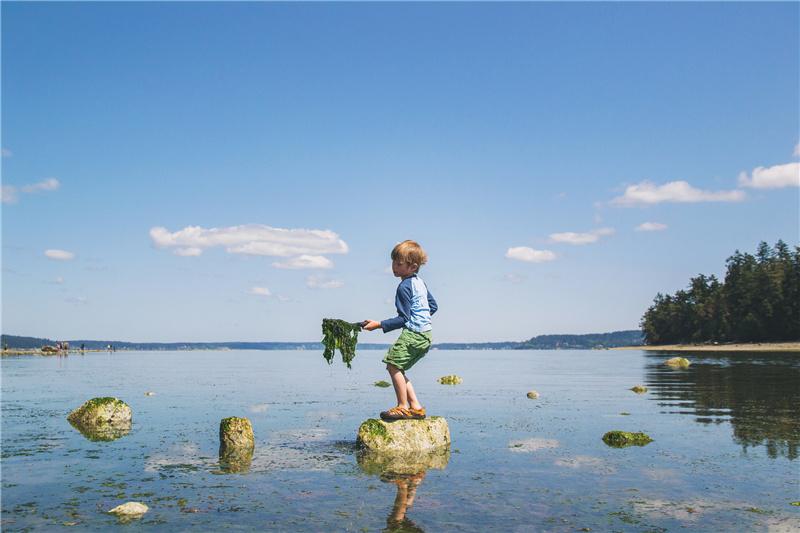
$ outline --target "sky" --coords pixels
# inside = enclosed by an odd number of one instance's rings
[[[724,278],[726,259],[738,251],[754,254],[760,242],[800,245],[800,5],[796,2],[507,2],[376,3],[372,2],[1,2],[2,93],[2,333],[34,337],[149,342],[320,341],[322,318],[382,320],[396,315],[390,251],[400,240],[415,239],[429,254],[419,273],[440,306],[433,319],[434,343],[520,341],[539,335],[600,333],[635,329],[658,293],[675,294],[699,274]],[[397,333],[363,332],[360,341],[391,343]]]

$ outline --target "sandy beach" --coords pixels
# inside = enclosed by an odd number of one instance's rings
[[[634,346],[611,349],[663,351],[718,351],[722,352],[727,351],[763,351],[800,352],[800,342],[781,342],[779,343],[760,343],[728,344],[695,344]]]

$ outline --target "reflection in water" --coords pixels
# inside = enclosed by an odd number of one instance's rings
[[[242,447],[228,447],[220,446],[219,451],[219,464],[221,472],[231,473],[247,472],[250,468],[254,452],[254,448]]]
[[[646,377],[652,393],[662,406],[675,408],[680,414],[693,414],[698,422],[705,424],[731,422],[734,442],[745,448],[764,445],[769,456],[797,459],[800,440],[800,357],[793,353],[709,352],[696,352],[683,354],[692,364],[686,369],[674,369],[662,364],[664,359],[675,354],[662,352],[652,352],[647,355]]]
[[[382,482],[395,484],[397,488],[395,500],[391,511],[387,519],[387,527],[384,531],[395,532],[420,532],[424,531],[406,516],[407,511],[412,507],[417,490],[423,479],[428,469],[445,469],[449,460],[449,447],[442,447],[431,451],[406,453],[396,452],[373,452],[359,451],[356,456],[360,469],[367,474],[379,476]]]
[[[88,440],[94,442],[108,442],[116,440],[130,433],[131,429],[131,422],[127,422],[116,424],[92,425],[77,423],[73,420],[68,419],[69,423],[76,429]]]

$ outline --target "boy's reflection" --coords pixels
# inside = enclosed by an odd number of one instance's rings
[[[440,448],[435,450],[427,452],[404,453],[394,452],[373,453],[365,452],[357,454],[357,459],[360,469],[367,474],[378,475],[382,482],[395,484],[397,488],[395,500],[391,511],[387,519],[387,527],[384,531],[393,532],[420,532],[424,531],[405,515],[412,506],[418,489],[429,469],[445,469],[449,460],[449,448]]]

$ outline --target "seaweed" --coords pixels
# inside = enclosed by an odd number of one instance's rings
[[[326,319],[322,320],[322,331],[324,336],[322,343],[325,348],[323,355],[327,361],[329,365],[333,363],[336,348],[339,350],[343,361],[350,370],[351,362],[355,356],[355,350],[358,339],[358,333],[361,328],[360,324],[354,324],[338,319]]]

